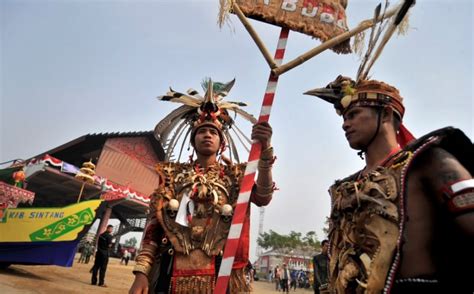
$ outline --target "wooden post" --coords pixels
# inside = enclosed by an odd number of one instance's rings
[[[110,207],[107,205],[100,219],[100,222],[99,227],[97,232],[98,234],[99,235],[105,232],[107,226],[112,212],[112,207]]]
[[[77,201],[77,203],[79,203],[81,199],[81,195],[82,196],[85,185],[85,182],[83,182],[81,187],[79,195]]]
[[[277,65],[275,61],[272,57],[270,53],[250,23],[243,13],[238,5],[234,1],[233,8],[234,12],[235,12],[239,19],[247,30],[250,35],[263,55],[271,69],[273,69],[277,68]]]
[[[272,70],[272,73],[277,76],[282,74],[292,69],[301,64],[314,57],[320,53],[342,42],[363,31],[373,26],[373,19],[362,21],[357,27],[333,38],[327,41],[307,52],[284,64]],[[387,18],[391,17],[397,12],[399,7],[398,6],[386,12],[385,15],[381,16],[377,19],[377,23]]]

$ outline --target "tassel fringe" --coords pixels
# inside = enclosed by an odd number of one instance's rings
[[[410,24],[409,20],[410,16],[410,10],[405,16],[401,23],[398,26],[397,31],[397,35],[401,35],[403,36],[407,35],[410,28]]]
[[[252,292],[252,288],[250,284],[246,281],[245,275],[244,268],[240,268],[242,269],[233,269],[230,278],[229,285],[229,289],[230,293],[234,294],[235,293],[248,293]]]
[[[356,35],[355,36],[353,41],[352,48],[353,52],[357,54],[360,57],[358,58],[362,58],[363,53],[365,46],[365,31],[362,31],[362,32]]]
[[[214,292],[215,276],[190,276],[186,277],[173,277],[171,286],[170,284],[171,289],[170,293],[183,294],[211,294]]]
[[[234,0],[219,0],[219,6],[218,21],[217,21],[220,28],[222,28],[224,24],[228,24],[230,23],[229,14],[232,10],[234,2]]]

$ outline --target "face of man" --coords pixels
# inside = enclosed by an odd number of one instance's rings
[[[344,121],[342,126],[345,133],[346,138],[349,143],[350,147],[357,150],[360,150],[367,146],[377,128],[377,116],[375,108],[354,106],[352,107],[344,113],[343,118]]]
[[[107,232],[112,233],[113,229],[113,227],[107,227]]]
[[[322,244],[322,253],[326,253],[328,252],[328,248],[329,248],[328,242],[325,242],[323,246]]]
[[[220,147],[220,138],[219,131],[215,128],[211,126],[203,126],[198,129],[195,136],[194,141],[194,146],[197,153],[207,156],[217,153]]]

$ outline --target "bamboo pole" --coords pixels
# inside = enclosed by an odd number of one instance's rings
[[[363,21],[355,28],[342,34],[335,37],[327,41],[307,52],[284,64],[278,67],[273,69],[272,72],[274,75],[278,76],[290,70],[314,57],[320,53],[342,42],[363,31],[373,26],[374,23],[372,19],[368,19]],[[391,17],[397,12],[399,7],[397,6],[390,10],[385,13],[385,15],[379,17],[376,22],[378,22]]]
[[[361,78],[364,79],[367,77],[368,73],[378,58],[395,31],[397,27],[406,15],[408,11],[412,6],[414,0],[406,0],[397,12],[397,15],[394,20],[387,29],[380,43],[372,57],[369,61],[365,69],[361,74]]]
[[[233,5],[233,9],[236,14],[252,38],[263,55],[264,57],[271,69],[273,69],[277,68],[277,65],[275,61],[268,50],[265,46],[263,42],[258,35],[236,2]]]
[[[81,196],[82,196],[85,185],[85,182],[83,182],[81,187],[80,191],[77,201],[78,204],[80,202]]]

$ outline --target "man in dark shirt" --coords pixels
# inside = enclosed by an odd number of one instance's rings
[[[322,253],[313,257],[313,262],[314,282],[314,286],[315,294],[319,294],[321,289],[327,289],[328,277],[328,267],[329,263],[328,248],[329,247],[328,240],[323,240],[321,244],[322,244]]]
[[[96,253],[94,265],[92,269],[92,273],[91,284],[93,285],[97,285],[97,274],[99,271],[99,279],[98,286],[106,287],[104,280],[108,262],[109,256],[109,250],[112,245],[112,240],[113,238],[111,234],[113,229],[113,225],[108,225],[106,231],[99,236],[98,243],[97,253]]]
[[[285,264],[284,262],[283,267],[281,274],[281,284],[282,292],[286,292],[289,293],[289,285],[290,273],[286,263]]]

